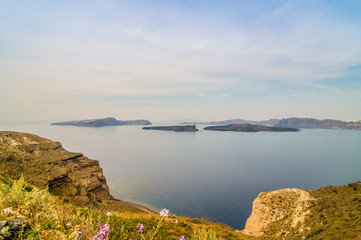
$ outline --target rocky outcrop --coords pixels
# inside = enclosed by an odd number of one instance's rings
[[[273,224],[279,224],[282,220],[282,224],[289,227],[281,228],[280,229],[279,233],[274,233],[281,235],[285,231],[298,227],[297,232],[303,232],[303,225],[305,218],[310,212],[308,209],[311,204],[309,200],[314,200],[307,191],[299,189],[289,188],[264,193],[260,193],[253,203],[252,214],[248,219],[243,233],[255,236],[262,236],[266,234],[270,231]]]
[[[23,176],[28,183],[42,188],[48,187],[50,192],[56,195],[60,195],[66,199],[79,203],[87,203],[101,200],[112,199],[107,185],[98,161],[87,158],[80,153],[69,152],[62,148],[60,143],[31,134],[16,132],[4,131],[0,133],[0,173],[7,175],[13,179],[17,179]]]
[[[246,132],[250,132],[269,131],[288,132],[295,132],[299,131],[299,129],[293,128],[272,127],[258,125],[244,124],[229,124],[231,125],[221,126],[215,126],[205,127],[204,130],[224,131],[229,131]]]
[[[300,239],[304,236],[308,239],[361,239],[361,182],[356,182],[347,185],[339,186],[329,186],[314,190],[304,190],[291,188],[262,193],[254,200],[252,213],[247,222],[243,233],[264,239]]]
[[[60,122],[50,124],[52,125],[56,125],[75,126],[96,127],[111,126],[132,125],[149,125],[153,124],[150,121],[146,120],[125,120],[127,121],[118,120],[112,117],[107,117],[109,118],[95,119],[74,121]]]
[[[198,131],[198,130],[195,125],[186,125],[182,126],[161,126],[147,127],[143,127],[143,130],[163,130],[168,131],[185,132],[194,132]]]

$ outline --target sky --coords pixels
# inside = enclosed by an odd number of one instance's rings
[[[123,0],[68,0],[51,1],[45,0],[0,0],[0,122],[70,120],[108,117],[113,116],[120,120],[141,119],[160,121],[180,119],[199,120],[221,120],[237,118],[252,120],[293,117],[310,117],[322,119],[361,120],[361,14],[361,0],[295,0],[291,1],[279,0],[223,0]]]

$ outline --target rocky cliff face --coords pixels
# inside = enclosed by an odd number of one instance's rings
[[[287,231],[290,229],[298,228],[297,231],[302,232],[303,230],[303,224],[307,215],[310,214],[309,208],[310,204],[310,200],[314,200],[307,191],[299,189],[289,188],[270,192],[260,193],[253,203],[252,214],[248,219],[243,233],[256,236],[262,236],[268,232],[273,224],[278,224],[282,221],[286,228],[281,228],[280,231],[275,235],[284,235],[283,231]]]
[[[361,239],[361,182],[357,182],[342,186],[330,186],[311,191],[298,189],[284,189],[262,193],[254,200],[252,212],[242,233],[267,239],[301,239],[303,235],[308,239]]]
[[[48,186],[50,192],[56,195],[60,195],[66,199],[82,204],[100,200],[112,199],[107,185],[98,161],[87,158],[80,153],[74,153],[66,151],[59,142],[49,140],[32,134],[6,131],[0,133],[0,173],[7,175],[14,179],[17,179],[23,176],[27,182],[39,187],[44,187]]]

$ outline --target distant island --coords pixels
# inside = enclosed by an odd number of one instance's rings
[[[251,132],[268,131],[287,132],[297,132],[301,129],[293,128],[273,127],[257,125],[245,124],[229,124],[231,125],[213,126],[212,126],[204,128],[204,130],[224,131],[228,131],[247,132]]]
[[[111,126],[132,125],[149,125],[153,124],[150,121],[146,120],[118,120],[113,117],[106,117],[108,118],[97,119],[93,119],[83,120],[73,121],[61,122],[51,123],[51,125],[57,125],[74,126],[95,127]]]
[[[336,129],[350,129],[361,130],[361,121],[347,121],[328,119],[321,120],[313,118],[298,118],[292,117],[294,118],[272,119],[261,121],[255,121],[240,119],[233,119],[221,121],[197,122],[185,122],[181,124],[201,124],[216,125],[221,124],[219,125],[238,124],[245,124],[262,125],[272,127],[300,128],[313,128]]]
[[[159,126],[147,127],[143,127],[143,130],[163,130],[168,131],[185,132],[194,132],[199,131],[196,127],[195,125],[186,125],[182,126]]]

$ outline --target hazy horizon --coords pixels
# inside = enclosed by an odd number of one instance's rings
[[[274,118],[305,117],[322,119],[361,120],[361,1],[316,0],[274,1],[205,1],[181,0],[117,1],[113,0],[91,1],[16,1],[0,1],[0,70],[0,122],[75,120],[114,117],[120,120],[135,119],[147,119],[151,121],[167,121],[181,119],[204,121],[213,121],[239,118],[249,120],[265,120]]]

